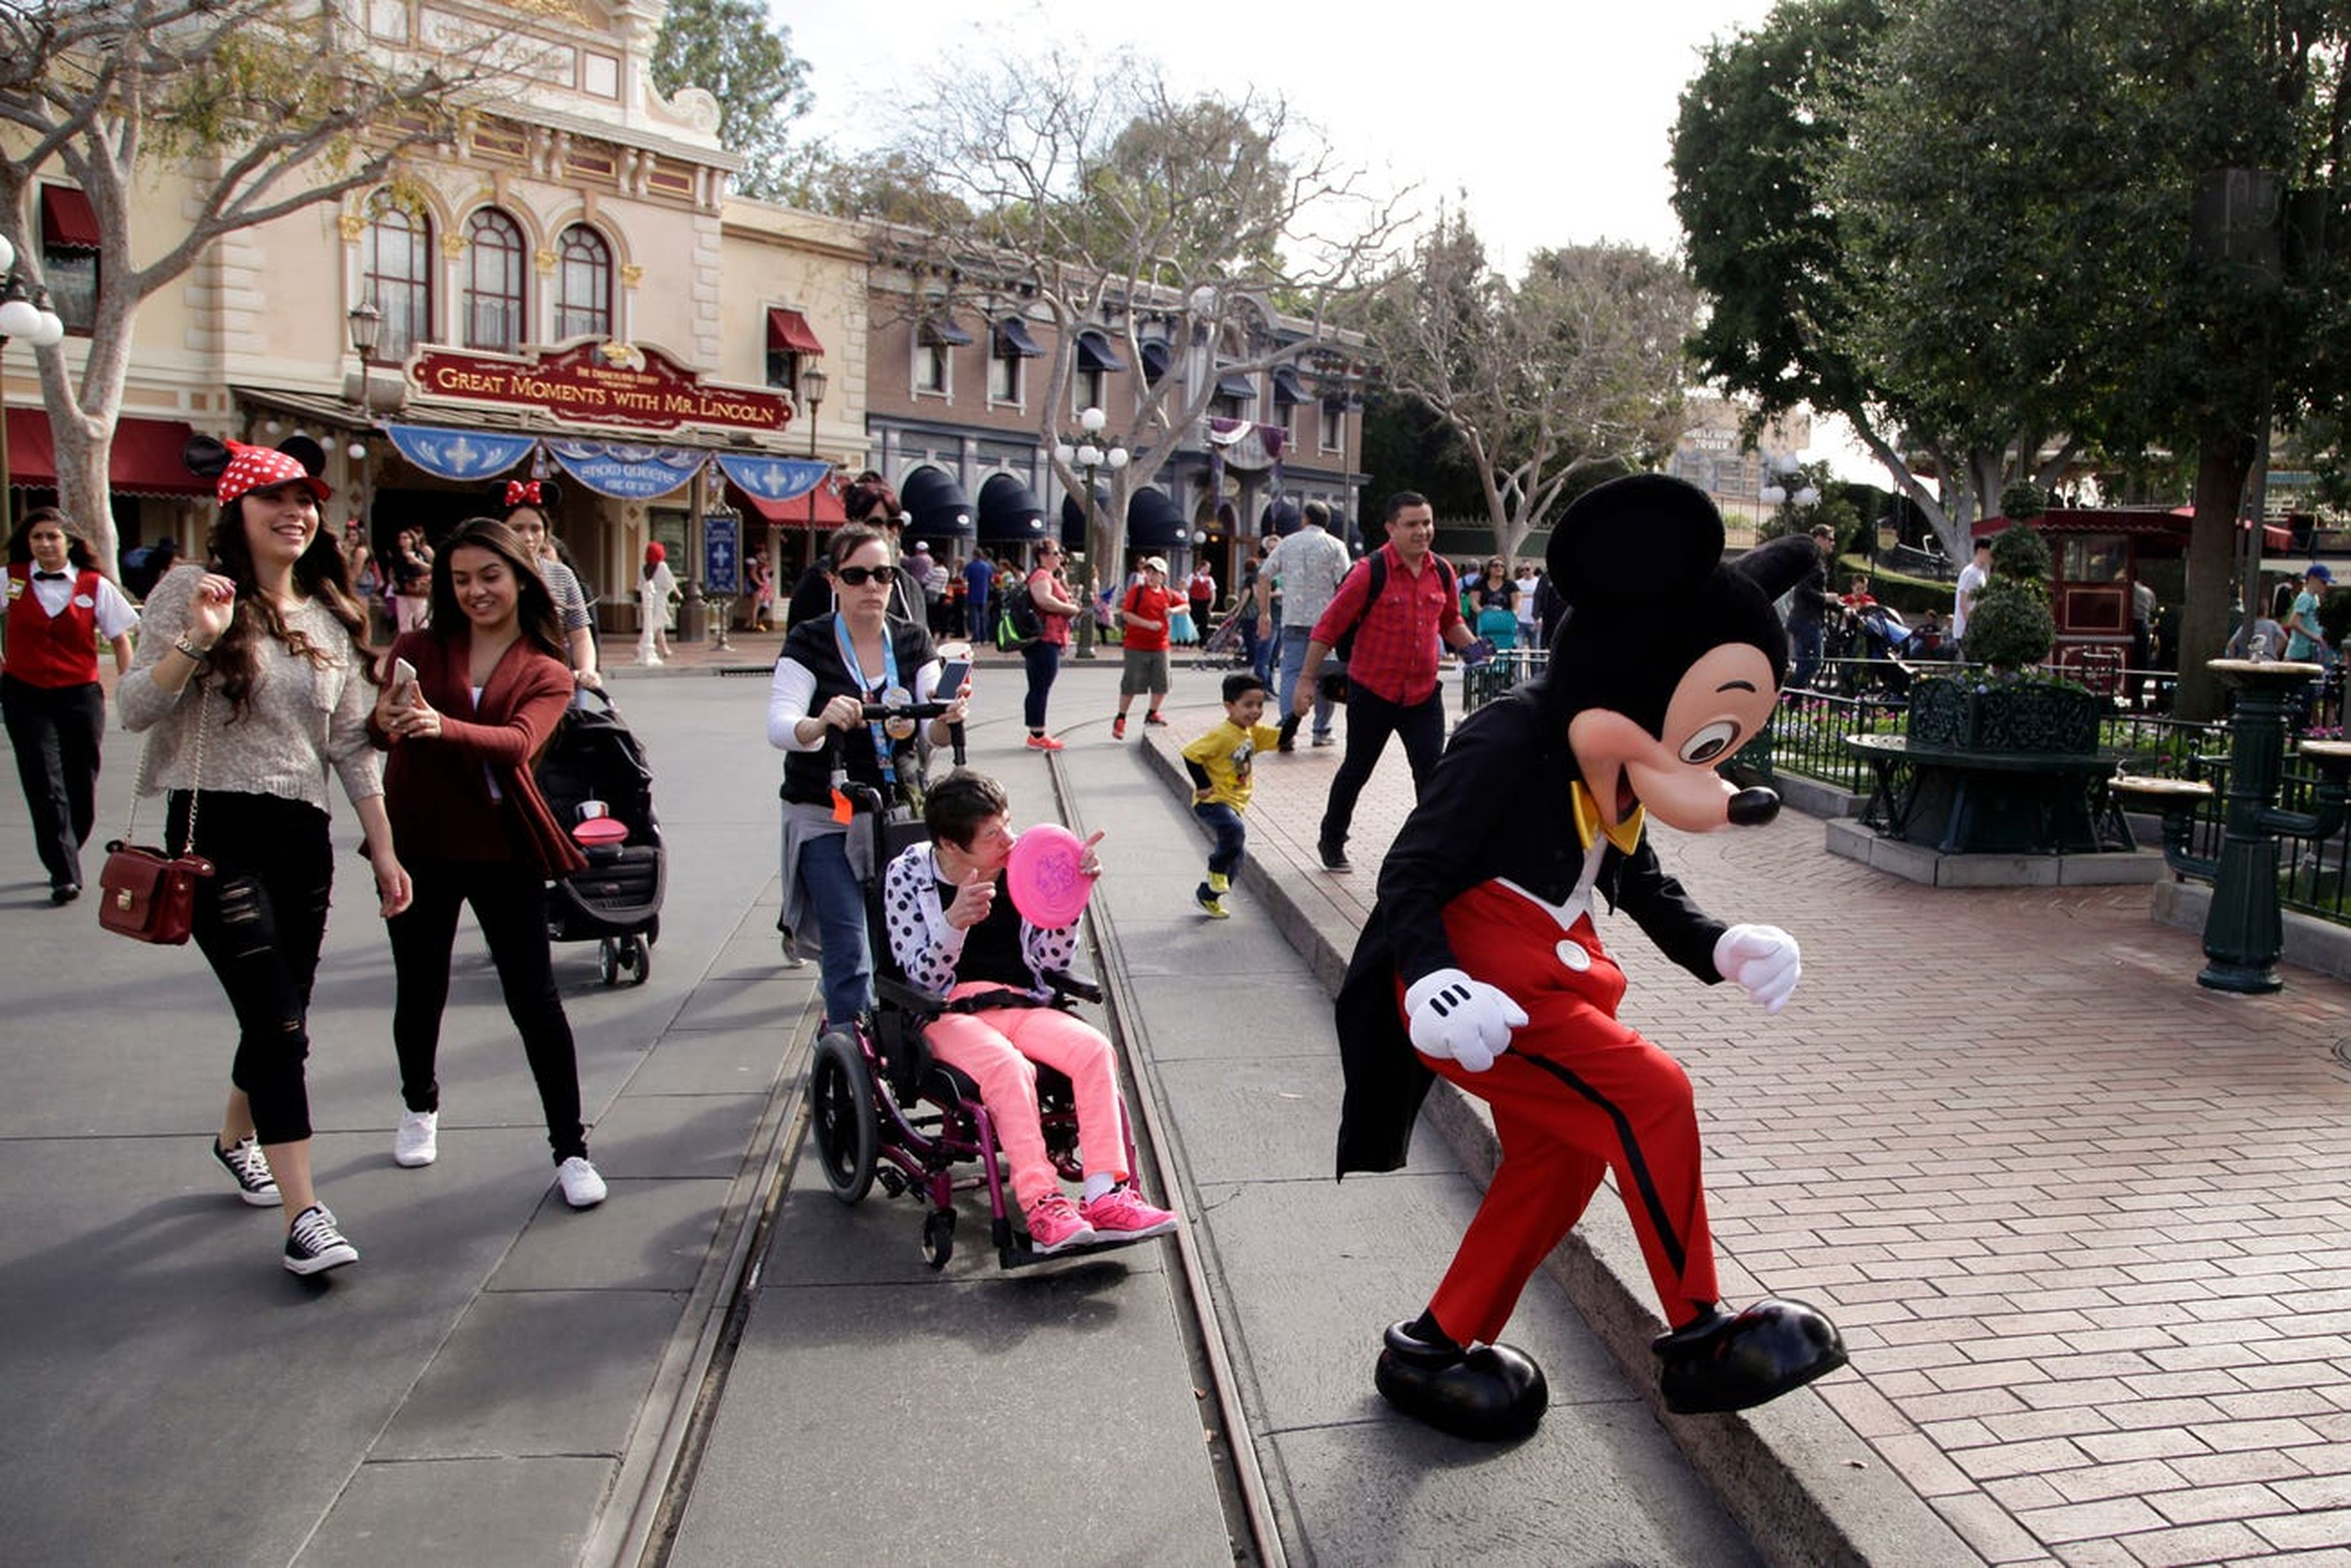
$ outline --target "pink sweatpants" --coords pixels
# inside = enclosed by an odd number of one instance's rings
[[[1081,1019],[1055,1008],[1010,1008],[944,1015],[925,1027],[925,1033],[935,1058],[969,1075],[977,1084],[1009,1166],[1012,1188],[1022,1210],[1061,1189],[1040,1127],[1035,1063],[1056,1069],[1071,1081],[1085,1175],[1108,1174],[1127,1180],[1124,1124],[1111,1045],[1105,1037]],[[950,997],[1001,988],[996,982],[970,982],[956,987]]]

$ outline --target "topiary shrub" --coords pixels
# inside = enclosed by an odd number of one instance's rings
[[[2047,494],[2037,484],[2020,480],[2004,486],[2001,495],[2001,515],[2011,521],[2022,521],[2040,517],[2047,511]]]
[[[2047,580],[2052,562],[2046,544],[2032,528],[2020,525],[2009,528],[1992,539],[1992,580],[1978,593],[1968,621],[1963,650],[1968,658],[2011,676],[2045,662],[2054,644],[2056,632]]]

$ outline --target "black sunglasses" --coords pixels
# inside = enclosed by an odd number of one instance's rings
[[[841,582],[852,587],[862,586],[872,581],[887,580],[893,570],[889,567],[852,566],[837,567],[833,574]]]

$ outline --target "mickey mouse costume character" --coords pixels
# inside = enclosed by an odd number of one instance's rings
[[[1810,568],[1816,552],[1808,538],[1778,539],[1726,566],[1722,520],[1703,492],[1654,474],[1604,484],[1573,503],[1552,535],[1546,564],[1569,602],[1545,673],[1463,721],[1384,861],[1377,895],[1335,1007],[1346,1080],[1337,1174],[1401,1168],[1420,1104],[1436,1074],[1489,1103],[1502,1158],[1452,1264],[1423,1314],[1386,1330],[1374,1385],[1398,1409],[1446,1432],[1488,1441],[1533,1431],[1549,1402],[1543,1373],[1524,1353],[1497,1342],[1526,1281],[1582,1215],[1605,1172],[1614,1172],[1670,1331],[1656,1342],[1666,1407],[1679,1414],[1739,1410],[1778,1396],[1845,1363],[1836,1328],[1811,1306],[1766,1299],[1733,1314],[1719,1305],[1692,1089],[1680,1065],[1615,1017],[1626,982],[1596,935],[1594,890],[1701,981],[1732,980],[1776,1013],[1801,974],[1797,943],[1780,928],[1713,920],[1664,871],[1642,830],[1646,814],[1687,831],[1769,822],[1779,804],[1769,789],[1734,790],[1714,771],[1771,716],[1789,650],[1771,602]],[[1515,809],[1527,800],[1555,803],[1548,816]]]

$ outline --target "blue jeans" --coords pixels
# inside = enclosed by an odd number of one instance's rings
[[[1280,632],[1279,715],[1285,722],[1292,716],[1294,697],[1313,624],[1284,626]],[[1314,696],[1311,733],[1317,737],[1332,733],[1334,704],[1318,691]],[[1343,667],[1328,662],[1324,670],[1333,673]]]
[[[1809,689],[1812,677],[1821,661],[1823,643],[1823,628],[1822,622],[1814,621],[1807,623],[1800,622],[1790,623],[1788,630],[1793,656],[1787,684],[1792,688]]]
[[[1230,877],[1236,873],[1243,857],[1246,841],[1246,827],[1239,810],[1228,803],[1195,803],[1193,809],[1195,816],[1210,829],[1216,841],[1207,863],[1208,872]]]
[[[1252,667],[1259,679],[1270,688],[1275,682],[1277,657],[1282,640],[1283,625],[1278,606],[1272,614],[1270,636],[1256,641],[1251,658]],[[1253,615],[1250,623],[1253,632],[1255,622]]]
[[[827,1023],[842,1027],[872,1006],[872,967],[864,917],[863,889],[849,865],[845,832],[811,838],[802,844],[799,877],[816,918],[820,946],[820,972]]]

